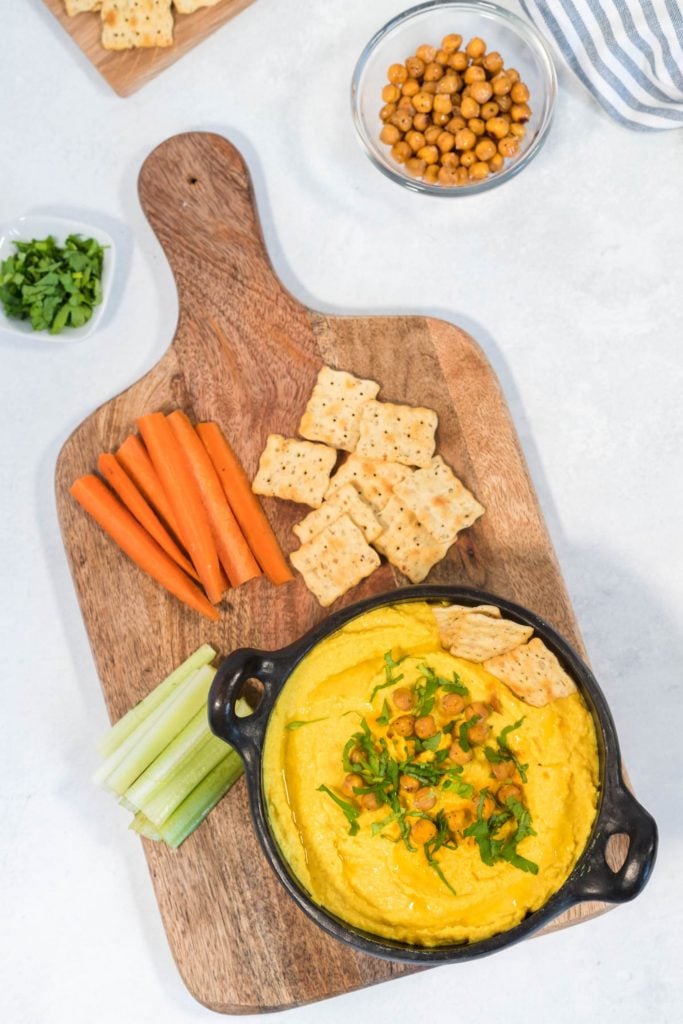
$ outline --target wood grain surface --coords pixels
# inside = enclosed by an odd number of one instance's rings
[[[252,475],[269,431],[292,436],[322,362],[380,381],[382,399],[428,405],[439,412],[438,449],[486,508],[486,514],[464,533],[428,581],[477,585],[523,604],[543,615],[582,652],[581,639],[500,386],[481,351],[469,336],[451,324],[424,317],[336,317],[309,310],[292,297],[276,278],[264,247],[247,168],[233,145],[217,135],[194,133],[172,137],[149,155],[138,178],[141,204],[169,259],[179,291],[180,313],[176,334],[166,355],[143,379],[93,413],[68,439],[59,457],[56,476],[57,505],[67,553],[110,715],[114,721],[204,640],[213,643],[222,656],[239,646],[277,648],[293,640],[325,616],[300,579],[276,589],[263,578],[231,591],[221,607],[221,622],[210,625],[140,573],[70,498],[67,488],[75,477],[94,469],[98,452],[116,449],[144,412],[182,408],[194,419],[218,419]],[[282,1008],[345,992],[408,972],[409,968],[358,954],[319,931],[294,905],[266,866],[250,824],[243,779],[177,853],[143,840],[169,942],[186,986],[199,1001],[216,1010],[233,1013]],[[265,507],[286,552],[297,546],[290,526],[302,514],[299,506],[266,498]],[[385,565],[333,608],[407,582]],[[588,903],[567,913],[554,927],[591,917],[605,906]]]
[[[220,0],[215,6],[202,8],[190,15],[181,15],[174,11],[174,44],[169,47],[139,48],[123,51],[104,50],[101,41],[101,24],[99,12],[87,12],[70,17],[66,13],[63,0],[43,0],[48,7],[94,66],[121,97],[130,95],[247,7],[254,0]]]

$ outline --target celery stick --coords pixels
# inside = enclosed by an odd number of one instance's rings
[[[140,835],[159,842],[162,838],[159,832],[145,816],[138,812],[131,822],[129,827]]]
[[[146,730],[130,752],[104,780],[104,785],[121,796],[187,724],[189,720],[206,704],[210,686],[217,671],[207,664],[196,672],[187,682],[163,707],[164,714]]]
[[[134,730],[100,765],[93,774],[92,779],[95,784],[102,785],[106,779],[125,759],[140,741],[158,722],[163,720],[166,712],[166,701],[147,716]],[[194,677],[194,673],[185,683],[181,684],[181,688],[187,686]]]
[[[172,848],[177,848],[199,825],[240,776],[243,770],[241,758],[231,749],[228,754],[213,768],[158,829],[160,837]]]
[[[224,742],[211,734],[207,729],[207,737],[196,750],[179,762],[174,770],[166,777],[153,795],[139,808],[152,823],[159,826],[167,819],[208,773],[225,757],[227,748]]]
[[[160,683],[144,698],[130,709],[123,717],[116,722],[100,742],[99,749],[104,758],[109,757],[117,748],[149,714],[163,702],[182,683],[195,671],[211,661],[216,655],[216,651],[206,643],[192,654]]]
[[[125,793],[123,798],[131,805],[137,808],[143,807],[145,803],[165,782],[178,765],[194,753],[199,746],[210,734],[206,707],[202,707],[175,738],[146,769]]]

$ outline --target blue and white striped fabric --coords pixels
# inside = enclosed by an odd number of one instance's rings
[[[552,35],[562,55],[578,77],[611,116],[627,127],[642,130],[683,128],[683,12],[677,0],[550,0],[543,2],[520,0],[525,11],[543,33]]]

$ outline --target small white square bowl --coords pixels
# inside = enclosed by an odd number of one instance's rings
[[[51,235],[59,245],[63,245],[70,234],[78,234],[86,238],[95,238],[104,248],[102,279],[102,302],[94,308],[90,320],[83,326],[78,328],[67,326],[59,334],[51,335],[48,330],[38,331],[33,329],[29,320],[7,317],[0,302],[0,332],[29,336],[33,339],[42,340],[50,344],[80,341],[90,336],[98,326],[108,301],[115,263],[115,247],[113,239],[104,229],[78,221],[46,215],[37,214],[21,217],[0,226],[0,262],[16,252],[14,242],[45,238]]]

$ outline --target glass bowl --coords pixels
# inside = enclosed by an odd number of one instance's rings
[[[522,171],[541,148],[550,126],[557,90],[556,71],[547,45],[533,24],[486,0],[471,2],[464,0],[433,0],[408,10],[394,18],[376,33],[363,50],[353,73],[351,96],[354,123],[366,151],[375,166],[394,181],[413,191],[442,196],[462,196],[483,192],[502,184]],[[529,89],[532,115],[518,153],[513,159],[507,160],[503,169],[484,180],[460,186],[441,186],[410,177],[390,156],[390,147],[380,141],[381,121],[378,114],[383,104],[381,93],[388,81],[387,70],[392,63],[402,63],[422,44],[427,43],[438,47],[443,37],[450,33],[462,34],[465,43],[475,35],[485,39],[487,50],[499,51],[507,67],[515,67]]]

